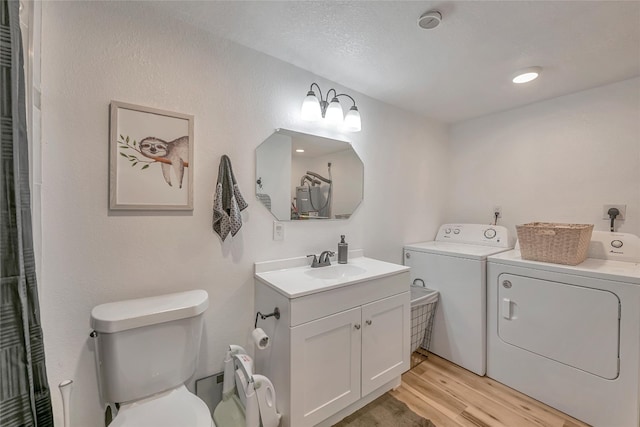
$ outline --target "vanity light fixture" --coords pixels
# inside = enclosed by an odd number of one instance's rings
[[[308,121],[317,121],[321,119],[326,119],[329,123],[340,124],[344,123],[345,128],[350,131],[357,132],[361,130],[361,120],[359,112],[354,99],[349,95],[343,93],[339,94],[332,88],[328,91],[325,99],[318,84],[313,82],[302,104],[301,113],[302,119]],[[345,117],[341,105],[338,99],[341,96],[349,98],[353,103]],[[320,96],[318,99],[313,89],[314,85],[317,89]],[[333,92],[333,97],[328,102],[330,93]]]
[[[514,76],[511,82],[518,84],[526,83],[534,80],[539,77],[542,71],[542,68],[538,66],[533,66],[535,67],[531,67],[518,71]]]
[[[295,151],[298,153],[303,153],[306,151],[303,149],[296,149]]]

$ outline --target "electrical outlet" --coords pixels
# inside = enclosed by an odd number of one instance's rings
[[[501,206],[494,206],[492,213],[492,217],[495,218],[495,213],[498,212],[498,218],[502,218],[502,213]]]
[[[602,218],[603,219],[610,219],[608,212],[610,208],[616,208],[618,209],[620,213],[616,218],[616,220],[624,220],[626,217],[626,205],[622,204],[613,204],[609,205],[603,205]]]
[[[284,225],[283,223],[278,221],[274,221],[273,224],[273,240],[276,241],[283,241],[284,239]]]

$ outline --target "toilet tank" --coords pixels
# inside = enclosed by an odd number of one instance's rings
[[[202,331],[203,315],[208,306],[208,293],[202,289],[178,293],[109,303],[96,306],[91,313],[91,326],[95,332],[97,366],[102,398],[107,402],[122,403],[140,399],[178,386],[186,382],[195,372]]]

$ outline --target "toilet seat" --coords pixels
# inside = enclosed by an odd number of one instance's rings
[[[142,400],[122,405],[117,415],[109,426],[114,427],[145,427],[149,426],[160,427],[216,427],[206,404],[182,385],[176,388]]]

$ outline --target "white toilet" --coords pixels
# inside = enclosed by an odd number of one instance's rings
[[[140,427],[153,426],[215,427],[209,409],[203,401],[187,390],[184,384],[195,372],[201,337],[204,311],[208,308],[208,294],[203,289],[178,293],[103,304],[92,309],[91,317],[92,336],[96,338],[96,358],[102,399],[107,403],[119,403],[119,410],[109,427]]]

